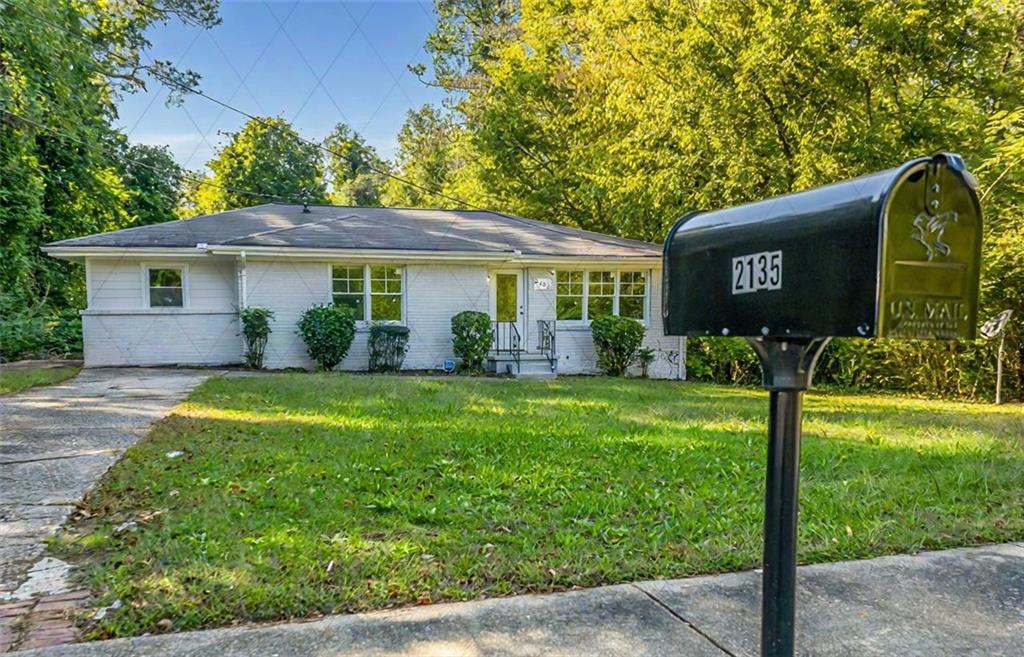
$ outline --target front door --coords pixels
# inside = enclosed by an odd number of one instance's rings
[[[517,332],[520,337],[519,343],[521,347],[525,347],[526,342],[525,329],[525,302],[522,286],[523,277],[521,270],[492,271],[491,282],[491,315],[493,320],[499,323],[497,338],[501,348],[506,348],[510,340],[510,333]],[[514,325],[515,331],[510,327]]]

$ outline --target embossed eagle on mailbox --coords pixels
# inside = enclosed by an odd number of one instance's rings
[[[922,244],[926,249],[928,261],[932,261],[938,256],[945,257],[950,255],[951,249],[949,245],[943,241],[944,232],[949,223],[956,223],[959,215],[954,211],[948,211],[933,215],[923,212],[919,213],[912,222],[916,230],[912,238]]]

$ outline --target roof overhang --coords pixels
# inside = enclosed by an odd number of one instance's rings
[[[527,254],[515,252],[494,252],[364,249],[327,249],[286,247],[209,245],[204,248],[190,247],[166,248],[142,247],[93,247],[45,246],[42,250],[53,257],[74,261],[82,261],[86,258],[196,258],[215,256],[240,257],[245,256],[247,260],[262,259],[286,259],[328,261],[386,261],[408,263],[437,263],[490,264],[501,263],[546,266],[562,266],[576,264],[614,264],[622,266],[637,266],[661,268],[661,253],[648,256],[568,255]]]
[[[195,247],[78,247],[52,245],[40,247],[43,252],[53,257],[76,262],[82,262],[86,258],[98,257],[105,258],[180,258],[200,258],[209,256],[208,250]]]

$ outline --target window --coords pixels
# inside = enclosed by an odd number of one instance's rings
[[[584,271],[557,271],[556,276],[556,316],[558,320],[583,320],[584,283]]]
[[[184,277],[182,268],[158,268],[154,267],[147,270],[148,286],[148,299],[150,307],[176,307],[180,308],[184,306]]]
[[[616,315],[642,321],[646,319],[647,305],[647,273],[643,271],[556,271],[556,316],[558,320],[591,321],[603,316]]]
[[[400,321],[402,317],[402,272],[400,268],[388,266],[371,266],[370,271],[370,300],[371,318],[376,321]]]
[[[643,320],[645,316],[646,286],[646,273],[641,271],[628,271],[619,273],[619,297],[618,312],[620,316],[639,320]]]
[[[401,267],[387,266],[341,265],[330,266],[333,303],[350,308],[356,321],[402,321],[402,303],[403,271]]]
[[[332,271],[332,295],[334,304],[344,306],[350,309],[355,319],[359,321],[365,320],[365,291],[364,266],[333,266]]]
[[[615,273],[610,271],[588,272],[588,290],[587,319],[592,320],[602,316],[613,314],[614,308],[615,282]]]

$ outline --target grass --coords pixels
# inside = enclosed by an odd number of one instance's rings
[[[80,371],[80,367],[68,366],[12,367],[0,365],[0,395],[18,392],[32,387],[50,385],[61,382],[74,376]]]
[[[91,638],[151,633],[165,617],[180,629],[287,618],[751,568],[760,556],[767,395],[761,390],[637,380],[561,379],[554,382],[294,374],[261,377],[209,380],[115,466],[87,501],[86,516],[55,547],[62,556],[78,561],[101,604],[125,603],[91,628]],[[807,398],[801,488],[800,559],[816,562],[1024,538],[1024,409],[868,395],[812,394]],[[136,528],[118,533],[117,524],[136,519]]]

